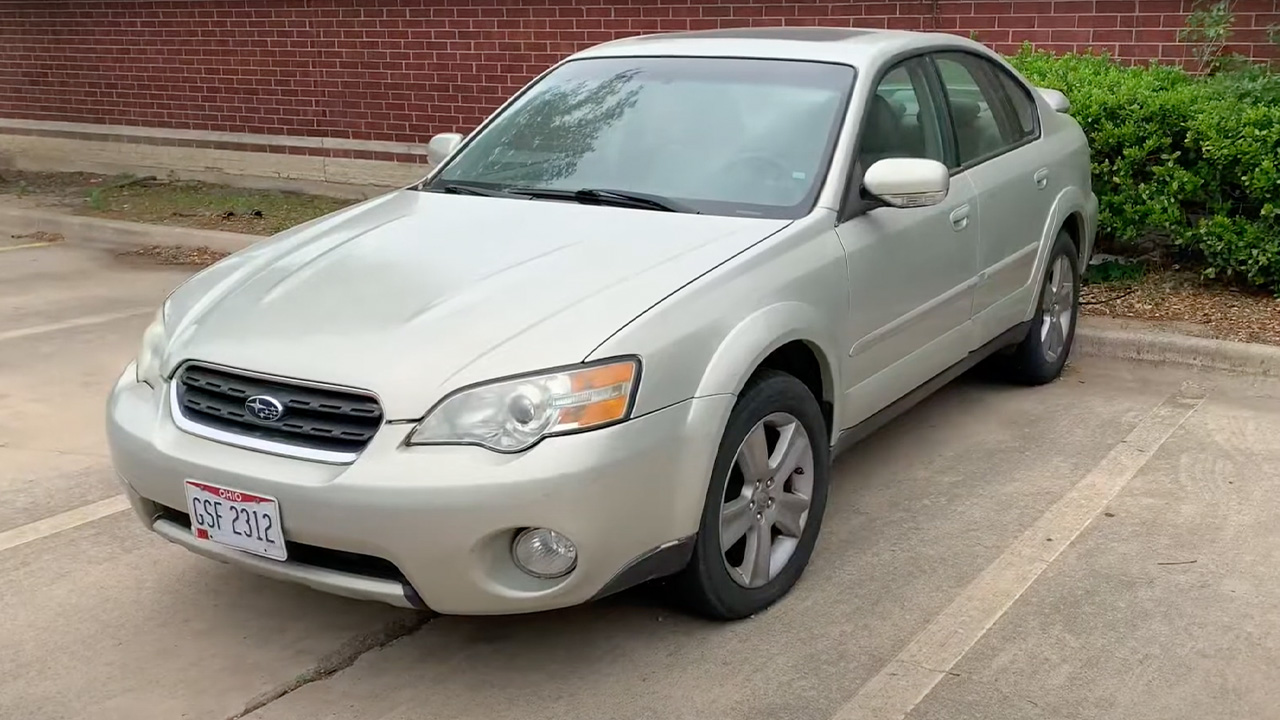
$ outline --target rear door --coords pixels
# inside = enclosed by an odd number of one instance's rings
[[[934,53],[931,57],[945,91],[950,129],[954,133],[956,153],[952,160],[954,170],[968,175],[974,183],[983,212],[978,258],[979,272],[974,295],[973,313],[977,345],[985,343],[1021,321],[1036,289],[1032,283],[1038,248],[1060,183],[1039,148],[1041,133],[1038,111],[1028,89],[996,62],[977,54],[958,51]]]

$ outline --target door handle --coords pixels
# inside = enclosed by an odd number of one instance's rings
[[[1033,177],[1035,183],[1038,189],[1045,189],[1047,186],[1050,172],[1048,168],[1042,168],[1036,172]]]
[[[958,232],[964,230],[967,226],[969,221],[970,205],[965,203],[950,214],[950,220],[954,230]]]

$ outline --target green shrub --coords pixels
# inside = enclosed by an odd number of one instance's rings
[[[1101,245],[1117,252],[1140,253],[1159,246],[1180,254],[1183,260],[1201,263],[1205,275],[1243,281],[1280,293],[1280,75],[1257,66],[1209,77],[1192,75],[1179,68],[1155,65],[1127,67],[1095,54],[1058,56],[1026,47],[1010,60],[1035,84],[1064,91],[1072,101],[1072,115],[1080,122],[1091,142],[1095,190],[1100,200]]]

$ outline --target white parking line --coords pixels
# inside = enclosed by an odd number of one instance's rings
[[[0,252],[37,248],[49,246],[63,242],[56,240],[54,241],[36,242],[17,245],[0,247]]]
[[[981,574],[896,657],[865,685],[833,716],[833,720],[900,720],[922,701],[959,660],[985,634],[1055,558],[1084,530],[1182,423],[1204,402],[1205,389],[1188,384],[1157,406],[1120,444],[1113,448],[1101,462],[1053,506]]]
[[[4,341],[61,330],[102,323],[156,312],[156,308],[135,308],[125,311],[80,317],[58,322],[5,331],[0,331],[0,341]]]
[[[129,502],[124,495],[117,495],[100,501],[15,528],[0,532],[0,552],[107,516],[129,508]]]

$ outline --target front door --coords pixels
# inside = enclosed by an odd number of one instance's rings
[[[953,175],[949,194],[938,206],[906,209],[882,206],[858,209],[836,228],[847,258],[850,281],[850,309],[842,377],[846,379],[843,414],[846,426],[856,424],[964,358],[972,348],[970,321],[977,265],[980,217],[977,190],[965,172]],[[853,188],[860,187],[862,172],[877,160],[893,157],[921,157],[945,162],[947,154],[942,131],[943,107],[927,61],[916,57],[894,67],[877,84],[861,126]]]

